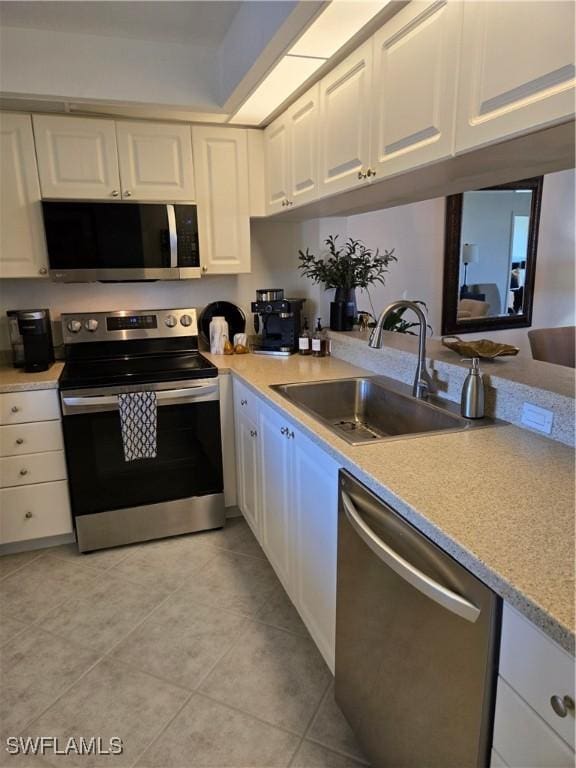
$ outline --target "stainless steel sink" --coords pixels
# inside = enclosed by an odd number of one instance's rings
[[[315,418],[351,444],[358,445],[408,436],[460,431],[473,428],[490,426],[496,424],[492,419],[468,420],[459,415],[458,405],[433,396],[426,400],[417,399],[410,394],[408,387],[385,377],[377,376],[347,379],[278,385],[272,385],[272,389],[280,393],[288,400]]]

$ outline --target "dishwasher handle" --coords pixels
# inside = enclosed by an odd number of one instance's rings
[[[341,498],[346,517],[354,530],[376,555],[398,575],[429,598],[453,613],[472,623],[476,622],[480,614],[480,609],[456,593],[436,582],[407,561],[385,543],[366,523],[357,511],[351,498],[345,491],[341,491]]]

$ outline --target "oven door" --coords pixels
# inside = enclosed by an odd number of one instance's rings
[[[157,457],[125,462],[117,395],[120,388],[69,390],[61,393],[64,432],[72,510],[77,522],[83,516],[130,508],[138,508],[170,501],[223,493],[223,485],[218,378],[122,388],[122,392],[152,390],[157,392]]]

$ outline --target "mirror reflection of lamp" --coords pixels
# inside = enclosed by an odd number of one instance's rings
[[[465,243],[462,248],[462,262],[464,265],[464,279],[460,294],[460,298],[463,298],[468,293],[467,278],[467,269],[469,264],[475,263],[479,263],[479,246],[475,244]]]

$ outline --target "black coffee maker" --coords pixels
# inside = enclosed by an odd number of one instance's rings
[[[259,336],[252,346],[253,353],[281,356],[287,356],[293,354],[297,349],[299,336],[301,328],[301,316],[304,299],[285,299],[283,289],[261,289],[256,292],[257,300],[251,303],[251,309],[254,314],[254,325],[256,332]]]
[[[39,309],[35,310],[11,310],[7,312],[13,355],[13,363],[15,367],[23,367],[26,372],[38,372],[47,370],[54,361],[54,353],[50,313],[48,309]]]

